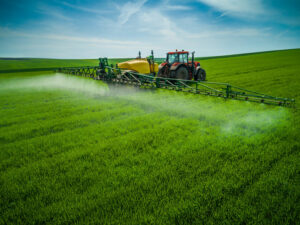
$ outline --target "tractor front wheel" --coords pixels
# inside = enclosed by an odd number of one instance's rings
[[[197,73],[197,80],[205,81],[206,79],[206,71],[204,69],[200,68]]]

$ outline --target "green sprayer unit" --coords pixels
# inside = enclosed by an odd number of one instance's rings
[[[67,73],[68,74],[92,78],[96,80],[100,80],[110,84],[114,84],[131,85],[137,87],[154,89],[159,88],[205,95],[210,96],[214,96],[226,99],[232,99],[248,101],[280,106],[291,107],[295,106],[295,99],[276,97],[259,93],[235,86],[227,83],[209,82],[201,80],[192,79],[188,80],[184,79],[178,79],[170,77],[156,76],[153,74],[142,74],[134,71],[126,70],[122,70],[116,65],[108,65],[108,58],[99,58],[99,66],[89,67],[66,67],[57,69],[57,72]]]

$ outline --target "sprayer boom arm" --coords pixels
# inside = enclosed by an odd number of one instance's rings
[[[109,67],[107,58],[99,58],[99,66],[95,67],[70,67],[60,68],[56,71],[69,74],[87,77],[90,77],[96,80],[101,80],[110,83],[117,83],[127,85],[132,85],[144,88],[161,88],[198,94],[220,97],[227,99],[235,99],[281,106],[292,107],[295,105],[295,99],[276,97],[260,93],[235,86],[225,83],[209,82],[203,81],[183,80],[170,78],[156,77],[149,75],[141,74],[128,71],[123,71],[116,66],[110,65]]]

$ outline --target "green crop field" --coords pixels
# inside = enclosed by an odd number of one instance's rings
[[[299,150],[300,120],[299,104],[300,100],[300,49],[237,56],[203,59],[200,64],[207,70],[207,80],[226,82],[252,90],[280,97],[287,97],[296,99],[296,109],[203,96],[164,90],[148,91],[125,87],[108,86],[100,81],[49,72],[0,73],[0,220],[0,224],[275,224],[298,224],[300,220],[300,154]],[[98,60],[19,60],[0,60],[0,71],[39,68],[52,68],[57,66],[96,65]]]
[[[98,59],[50,59],[22,58],[0,58],[0,73],[22,72],[41,71],[50,71],[56,68],[65,67],[88,66],[96,66],[100,63]],[[130,60],[128,59],[110,59],[108,63],[113,64],[123,61]]]

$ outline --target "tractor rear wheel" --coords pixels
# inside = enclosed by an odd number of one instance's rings
[[[200,68],[197,73],[197,80],[205,81],[206,79],[206,71],[204,69]]]
[[[188,80],[189,78],[189,76],[187,68],[186,68],[182,66],[180,67],[176,70],[176,79]]]

